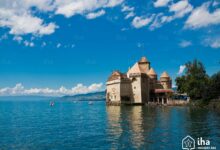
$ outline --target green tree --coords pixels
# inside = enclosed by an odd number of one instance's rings
[[[186,71],[185,75],[176,78],[177,90],[178,92],[183,93],[187,93],[190,97],[192,99],[206,99],[207,95],[207,91],[209,86],[209,78],[207,74],[206,73],[204,65],[199,61],[195,59],[191,62],[186,63]]]
[[[214,99],[218,99],[220,96],[220,70],[219,72],[211,76],[210,81],[209,94],[210,92],[210,98]]]

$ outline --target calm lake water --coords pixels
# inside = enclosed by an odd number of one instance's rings
[[[105,102],[94,102],[93,105],[89,105],[88,102],[56,102],[54,107],[49,107],[49,101],[0,101],[0,150],[51,150],[94,149],[142,149],[157,150],[161,149],[178,150],[182,149],[181,144],[182,138],[190,134],[193,138],[202,137],[211,141],[211,145],[217,147],[215,148],[220,149],[220,115],[214,112],[201,109],[191,109],[187,107],[158,107],[150,108],[146,106],[126,106],[121,107],[117,106],[105,106]]]

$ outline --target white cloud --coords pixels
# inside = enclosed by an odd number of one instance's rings
[[[125,0],[107,0],[107,4],[103,7],[114,7],[120,4],[123,4],[121,3]]]
[[[10,2],[6,0],[2,0],[0,3],[0,27],[5,27],[10,29],[9,32],[10,34],[19,35],[31,34],[40,35],[45,35],[52,34],[55,30],[58,27],[53,23],[45,23],[44,20],[34,15],[31,10],[31,7],[35,6],[36,7],[40,10],[45,11],[48,9],[45,9],[50,7],[46,7],[46,3],[50,1],[47,0],[43,1],[44,0],[37,1],[39,2],[34,2],[30,0],[16,0],[12,2]]]
[[[180,42],[179,45],[179,46],[184,48],[192,45],[191,41],[188,41],[184,40]]]
[[[154,7],[162,7],[167,6],[170,1],[171,0],[156,0],[154,3]]]
[[[128,5],[123,5],[121,11],[124,12],[125,16],[125,19],[128,19],[134,16],[135,16],[134,9],[134,7],[126,6]]]
[[[193,10],[193,6],[187,1],[189,0],[180,0],[182,1],[178,1],[178,2],[173,4],[169,7],[169,11],[172,12],[174,12],[175,13],[173,17],[174,19],[176,18],[180,18],[184,16],[186,16],[184,15],[192,11]]]
[[[20,83],[19,83],[14,86],[15,87],[10,87],[0,88],[0,96],[16,96],[29,95],[46,96],[56,96],[73,95],[87,93],[93,92],[100,91],[104,90],[103,85],[102,83],[94,83],[88,86],[86,86],[82,84],[78,84],[75,86],[69,89],[62,86],[61,87],[57,89],[45,88],[31,88],[27,89]]]
[[[15,3],[13,4],[17,7],[28,8],[32,7],[36,7],[38,10],[47,12],[48,11],[52,11],[54,9],[53,2],[55,0],[14,0]]]
[[[88,19],[94,18],[100,16],[104,14],[104,9],[114,7],[121,4],[124,0],[34,0],[0,0],[0,27],[9,29],[9,33],[15,35],[21,35],[32,34],[38,36],[48,35],[54,33],[58,26],[53,22],[47,22],[42,18],[37,15],[42,13],[48,15],[48,17],[55,14],[60,14],[69,17],[73,16],[77,14],[84,15],[88,14]],[[103,9],[103,10],[96,12],[99,9]]]
[[[129,12],[125,17],[125,19],[128,19],[136,15],[135,14],[134,12]]]
[[[220,48],[220,39],[219,39],[217,40],[216,40],[210,43],[210,46],[213,48]]]
[[[163,13],[159,13],[156,15],[155,16],[150,26],[150,30],[155,30],[153,29],[161,27],[164,23],[168,21],[169,17],[168,16],[164,16],[164,14]]]
[[[23,14],[22,16],[18,16],[14,15],[9,18],[10,19],[6,18],[7,19],[0,22],[0,23],[3,27],[5,26],[10,28],[10,34],[19,35],[30,34],[43,35],[47,35],[51,34],[55,31],[56,27],[56,26],[54,23],[44,24],[42,19],[28,15],[29,14]]]
[[[126,6],[128,5],[123,5],[121,11],[124,12],[129,12],[134,11],[134,7]]]
[[[25,39],[24,44],[26,47],[34,47],[36,45],[32,42],[30,42],[26,40]]]
[[[220,37],[214,37],[210,38],[207,38],[202,42],[206,45],[204,46],[208,46],[212,48],[216,49],[220,48]]]
[[[210,47],[215,48],[220,48],[220,39],[217,39],[211,42],[210,43]]]
[[[92,12],[86,15],[86,18],[89,19],[94,19],[101,16],[105,14],[105,11],[103,10],[99,10],[101,11],[93,12]]]
[[[189,17],[185,23],[185,27],[187,28],[198,29],[196,28],[206,27],[210,25],[215,25],[220,24],[220,9],[217,9],[212,12],[209,12],[209,8],[211,4],[212,3],[208,2],[206,3],[205,3],[201,6],[194,9]]]
[[[143,27],[147,25],[152,21],[152,17],[142,17],[144,16],[140,17],[137,16],[133,19],[132,23],[133,27],[138,28],[139,28]]]
[[[89,13],[96,11],[98,9],[112,7],[114,7],[122,3],[124,1],[122,0],[71,0],[73,1],[67,0],[56,0],[55,2],[56,8],[56,12],[54,13],[63,15],[68,18],[69,17],[73,16],[77,14],[83,15]]]
[[[166,23],[168,23],[176,19],[184,17],[185,15],[189,13],[193,10],[193,6],[187,1],[189,0],[181,0],[175,3],[173,3],[169,5],[168,4],[169,12],[168,14],[167,12],[165,16],[164,13],[160,13],[162,12],[152,15],[153,17],[151,24],[149,28],[151,30],[155,30],[153,29],[158,28],[160,27]],[[169,15],[170,12],[173,15]]]
[[[179,70],[177,74],[180,75],[183,73],[186,68],[186,66],[184,65],[180,65]]]

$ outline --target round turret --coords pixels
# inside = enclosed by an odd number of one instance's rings
[[[170,79],[170,77],[166,71],[162,73],[160,77],[160,81],[169,81]]]
[[[160,77],[160,81],[164,89],[170,89],[172,85],[172,82],[170,77],[167,72],[163,72],[161,76]]]
[[[146,57],[141,57],[141,60],[140,58],[139,63],[149,63],[149,62]]]
[[[149,72],[150,67],[150,63],[147,59],[146,57],[142,57],[138,62],[138,64],[140,68],[141,71],[147,74],[148,70]]]
[[[113,71],[113,72],[109,78],[108,77],[108,81],[113,81],[114,80],[127,78],[128,77],[124,74],[117,70],[115,71]]]
[[[153,68],[151,68],[148,72],[147,74],[150,78],[155,79],[157,79],[157,75]]]

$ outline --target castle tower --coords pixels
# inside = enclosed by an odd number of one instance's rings
[[[149,76],[150,80],[150,90],[151,90],[155,89],[157,80],[157,75],[153,68],[152,68],[148,71],[147,75]]]
[[[155,72],[153,68],[150,67],[150,63],[147,59],[146,57],[142,57],[139,61],[134,64],[131,68],[129,66],[128,73],[124,74],[118,71],[114,71],[108,79],[106,83],[106,100],[107,104],[113,105],[124,104],[122,103],[129,104],[141,104],[150,103],[163,104],[167,104],[173,92],[172,87],[172,81],[170,77],[167,73],[168,72],[163,72],[158,82],[157,75],[157,73]]]
[[[147,59],[146,57],[142,57],[138,62],[138,64],[140,68],[141,71],[147,74],[148,70],[149,72],[150,67],[150,63]]]
[[[122,73],[118,71],[114,71],[108,79],[108,81],[106,83],[106,102],[110,104],[113,103],[118,104],[122,102],[126,103],[130,103],[131,101],[131,83],[129,79],[127,78],[126,74],[122,74]]]
[[[172,87],[172,82],[170,77],[166,71],[165,72],[164,71],[160,77],[160,81],[164,89],[171,89]]]
[[[132,97],[132,99],[133,103],[140,104],[146,103],[149,99],[149,81],[148,77],[146,73],[146,69],[144,70],[143,66],[144,67],[146,68],[147,63],[146,62],[148,61],[144,60],[140,63],[140,62],[135,63],[135,64],[127,73],[127,75],[131,81]],[[141,67],[142,64],[142,69]]]

